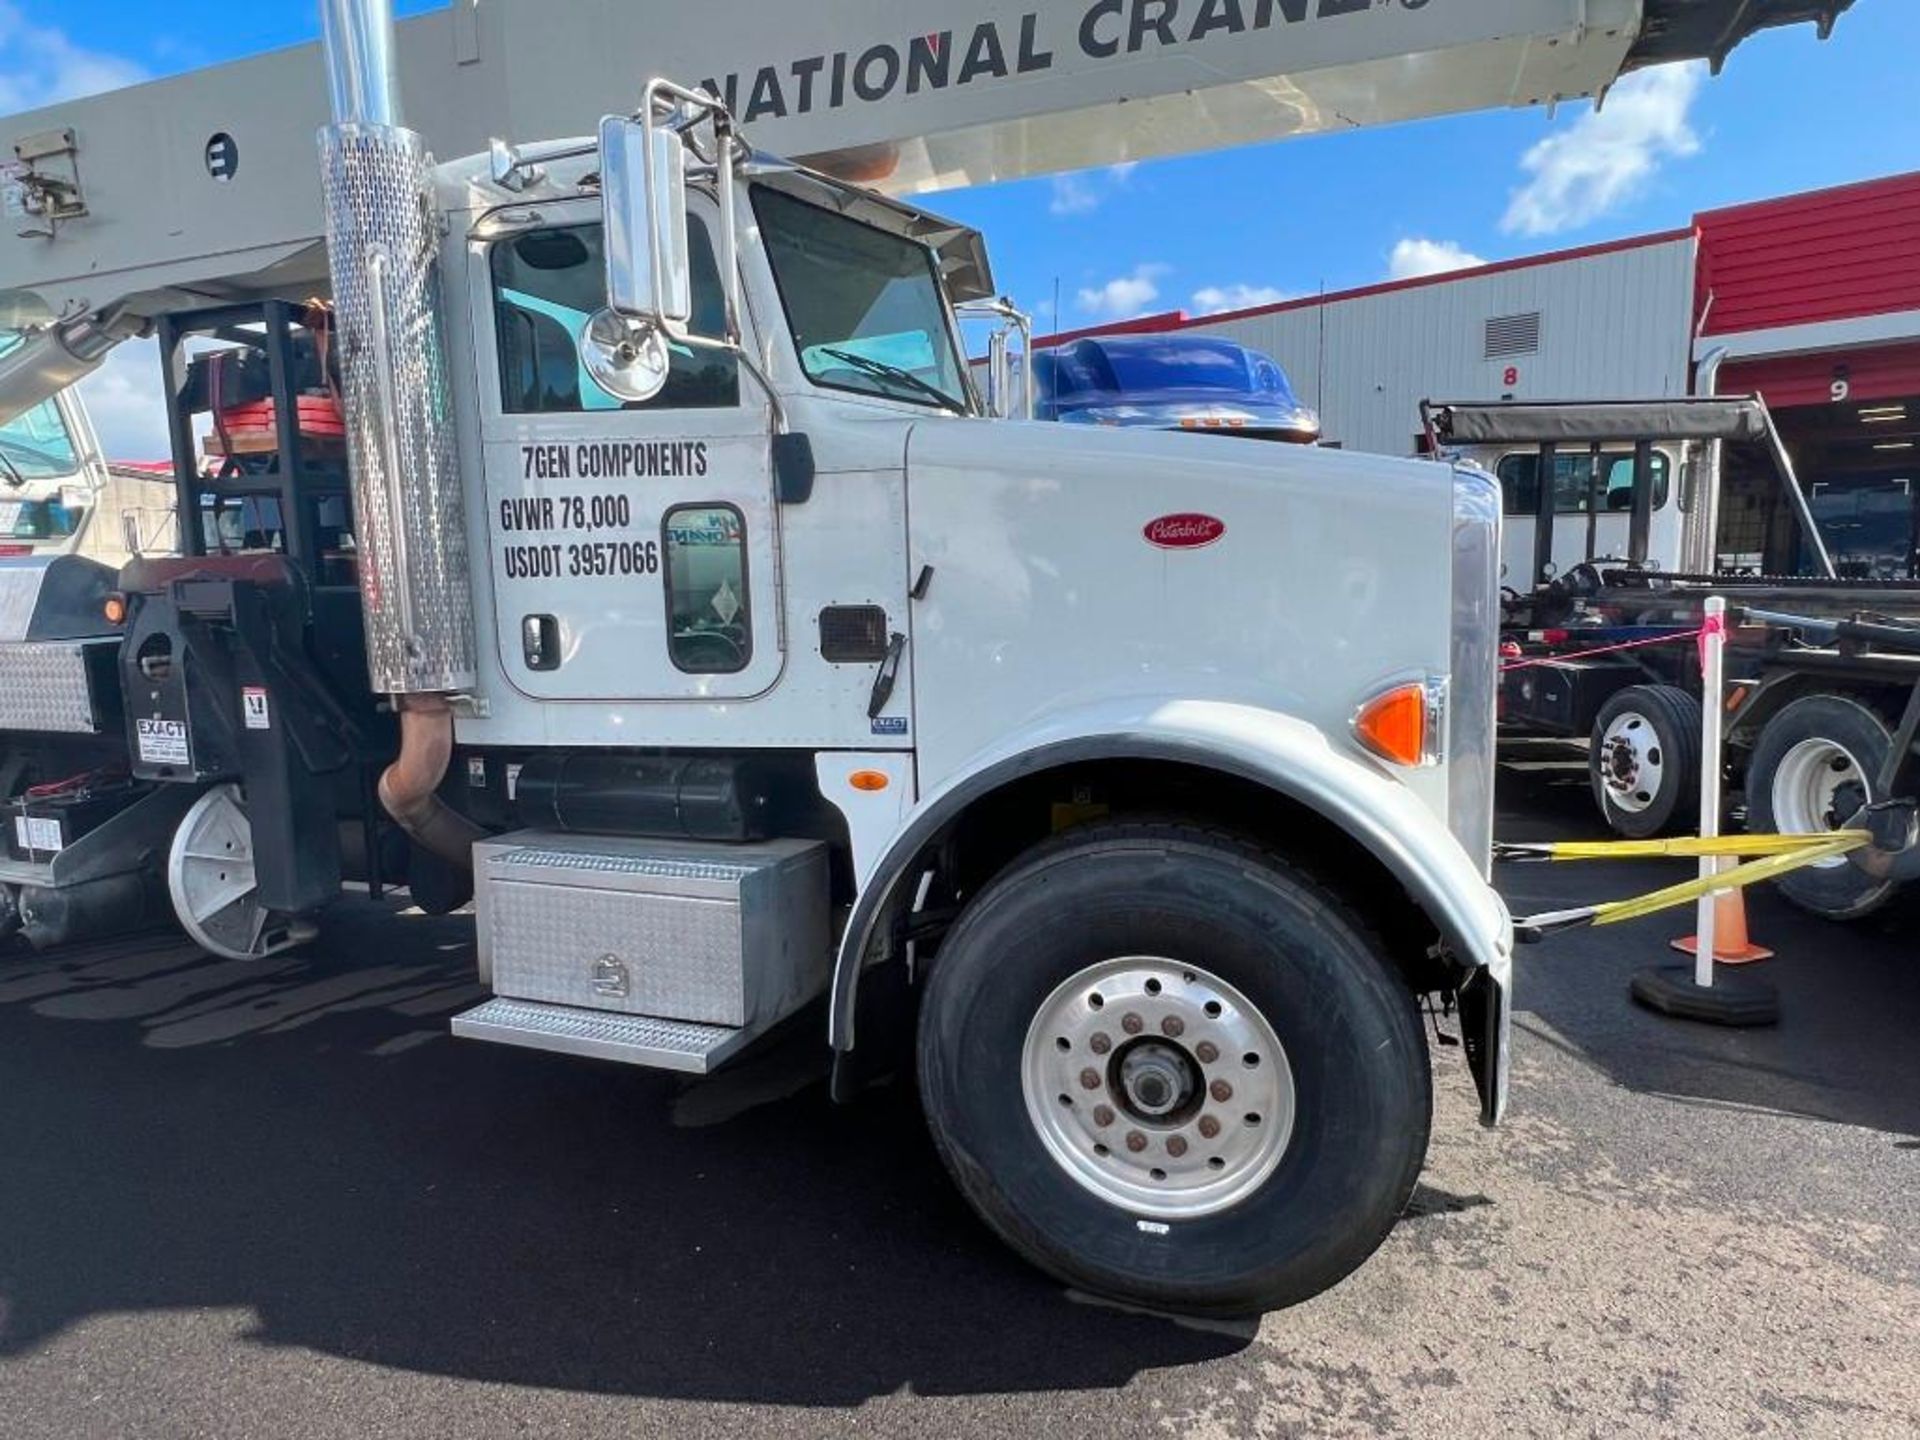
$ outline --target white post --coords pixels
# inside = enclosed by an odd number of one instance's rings
[[[1702,641],[1702,735],[1699,833],[1703,839],[1715,837],[1720,833],[1724,694],[1725,598],[1711,595],[1705,602],[1706,632]],[[1698,902],[1695,984],[1710,988],[1713,982],[1716,906],[1714,893],[1703,893]],[[1699,874],[1704,881],[1718,874],[1721,867],[1719,857],[1702,856]]]

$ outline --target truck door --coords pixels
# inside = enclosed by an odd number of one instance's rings
[[[676,344],[666,388],[649,402],[625,404],[596,385],[579,360],[577,337],[605,300],[599,209],[590,201],[512,210],[498,230],[476,229],[471,293],[482,394],[487,529],[499,660],[509,682],[528,695],[551,700],[738,699],[766,693],[781,675],[784,643],[779,540],[765,397],[742,381],[731,354]],[[696,335],[722,335],[724,310],[708,214],[690,215]]]

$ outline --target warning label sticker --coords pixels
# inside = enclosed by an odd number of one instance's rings
[[[245,728],[253,730],[271,730],[268,690],[261,686],[246,686],[242,688],[243,716]]]
[[[184,722],[160,719],[141,718],[136,720],[136,746],[139,759],[146,763],[160,765],[190,765],[188,730]]]
[[[14,818],[16,838],[19,846],[30,851],[45,853],[57,852],[64,848],[58,819],[20,815]]]

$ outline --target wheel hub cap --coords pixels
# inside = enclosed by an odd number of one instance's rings
[[[1773,816],[1778,829],[1784,833],[1812,834],[1842,828],[1871,799],[1867,773],[1857,758],[1841,744],[1823,737],[1812,737],[1792,747],[1781,760],[1772,783]],[[1831,869],[1849,863],[1842,857],[1816,863],[1815,868]]]
[[[1230,1208],[1255,1191],[1273,1173],[1291,1138],[1296,1096],[1288,1060],[1270,1023],[1235,988],[1198,966],[1155,957],[1128,957],[1090,966],[1057,988],[1037,1010],[1023,1049],[1022,1084],[1029,1117],[1047,1152],[1075,1182],[1107,1202],[1146,1217],[1186,1220]]]
[[[1600,773],[1611,800],[1622,810],[1635,813],[1647,808],[1659,793],[1664,773],[1664,754],[1652,725],[1640,713],[1628,711],[1614,718],[1602,736]]]

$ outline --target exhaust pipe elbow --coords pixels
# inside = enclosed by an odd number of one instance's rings
[[[452,707],[444,695],[426,694],[403,697],[399,714],[401,741],[399,756],[381,775],[377,789],[382,807],[417,846],[458,867],[471,868],[471,846],[489,832],[441,801],[436,793],[451,760],[454,728]]]

